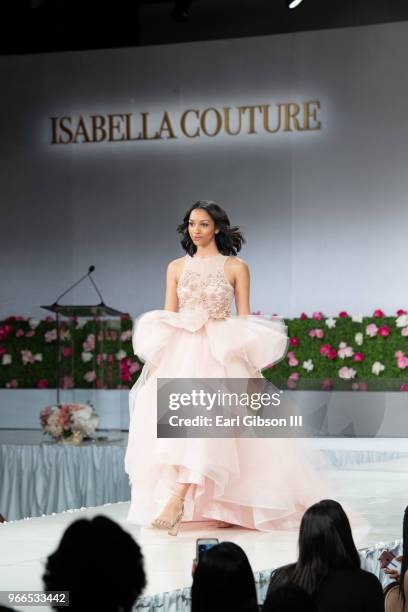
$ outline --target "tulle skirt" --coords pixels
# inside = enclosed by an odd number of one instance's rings
[[[191,483],[186,497],[184,521],[220,520],[253,529],[266,531],[296,527],[305,509],[324,496],[322,481],[299,442],[293,439],[265,438],[217,438],[175,439],[157,438],[157,378],[262,378],[260,370],[279,361],[285,356],[288,345],[287,330],[283,321],[277,317],[270,318],[256,315],[234,316],[219,320],[210,318],[205,311],[187,310],[176,312],[154,310],[143,314],[134,321],[133,344],[135,353],[145,362],[141,375],[130,392],[129,400],[130,416],[129,437],[125,460],[125,468],[131,483],[131,501],[127,521],[147,526],[160,511],[177,483]]]

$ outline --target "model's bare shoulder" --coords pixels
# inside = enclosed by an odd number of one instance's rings
[[[238,273],[241,272],[248,271],[249,267],[246,261],[236,256],[232,256],[228,258],[228,262],[227,263],[231,270],[232,270]]]
[[[184,257],[181,257],[170,261],[167,266],[167,274],[177,282],[179,278],[183,264],[184,260]]]

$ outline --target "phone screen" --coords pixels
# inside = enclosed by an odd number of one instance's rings
[[[210,539],[198,539],[197,542],[197,549],[196,553],[197,561],[200,561],[202,554],[204,553],[219,543],[218,539],[214,538]]]

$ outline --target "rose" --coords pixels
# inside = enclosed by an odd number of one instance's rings
[[[396,313],[398,317],[405,314],[408,314],[408,312],[407,311],[403,309],[398,309]]]
[[[353,379],[355,376],[357,372],[352,368],[345,366],[341,368],[340,369],[338,373],[339,377],[346,380]]]
[[[298,347],[300,343],[298,337],[294,336],[292,337],[291,337],[289,342],[290,346]]]
[[[49,384],[48,380],[46,379],[39,379],[37,382],[37,388],[42,389],[48,388]]]
[[[288,365],[291,367],[296,367],[298,364],[299,363],[293,352],[289,351],[287,355],[288,359]]]
[[[407,383],[403,383],[400,387],[400,391],[404,391],[407,392],[408,390],[408,381]]]
[[[361,346],[363,343],[363,334],[361,332],[357,332],[355,335],[355,341],[357,345]]]
[[[349,318],[349,313],[348,315],[347,311],[341,311],[338,316],[340,317],[338,318]]]
[[[399,327],[403,327],[408,326],[408,314],[406,313],[402,313],[404,314],[399,315],[397,319],[396,320],[396,326]]]
[[[373,337],[377,335],[378,330],[377,326],[373,323],[371,323],[366,326],[366,335]]]
[[[24,330],[22,329],[17,329],[15,335],[16,337],[20,337],[24,336]]]
[[[329,378],[325,378],[323,381],[322,386],[322,390],[331,390],[333,385],[333,383],[331,379]]]
[[[96,379],[96,375],[95,371],[92,370],[85,373],[84,378],[85,381],[89,383],[95,380]]]
[[[44,338],[47,343],[53,342],[53,341],[57,339],[57,331],[54,327],[54,329],[48,331],[44,334]]]
[[[302,365],[303,368],[309,372],[310,372],[314,369],[314,365],[311,359],[307,359],[309,360],[304,361]]]
[[[371,368],[372,373],[378,376],[385,368],[385,367],[382,363],[378,362],[375,362],[372,366],[372,370]]]
[[[62,350],[62,354],[64,358],[67,358],[71,356],[72,352],[72,348],[70,347],[63,347]]]
[[[81,356],[82,361],[86,363],[87,362],[91,361],[93,358],[93,354],[89,352],[83,352],[82,351]]]
[[[17,388],[18,386],[18,381],[14,378],[5,384],[6,388]]]
[[[317,312],[313,312],[312,317],[315,320],[322,320],[324,317],[323,313],[319,311]]]
[[[308,318],[307,314],[303,312],[302,312],[300,316],[300,320],[307,320]]]
[[[317,328],[309,330],[308,335],[313,338],[317,338],[322,339],[324,336],[324,332],[323,330],[319,328]]]
[[[353,349],[351,346],[347,346],[345,342],[340,342],[339,346],[339,350],[337,352],[338,356],[342,359],[344,359],[348,357],[352,357],[354,353]]]
[[[296,387],[296,382],[297,382],[299,378],[299,374],[297,372],[293,372],[289,377],[287,381],[287,387],[291,389],[295,389]]]
[[[27,350],[21,350],[21,358],[24,365],[34,363],[34,357],[31,351]]]
[[[376,309],[373,314],[373,317],[379,318],[383,318],[385,316],[384,312],[380,309]]]
[[[365,357],[365,355],[361,352],[356,352],[353,358],[355,362],[360,362],[364,361]]]
[[[36,319],[32,318],[29,318],[28,322],[30,327],[33,329],[34,329],[39,325],[40,321]]]
[[[383,325],[378,328],[378,335],[383,337],[387,337],[391,332],[391,328],[390,327],[386,325]]]
[[[401,334],[401,335],[405,337],[408,336],[408,326],[407,326],[403,328],[402,327]]]

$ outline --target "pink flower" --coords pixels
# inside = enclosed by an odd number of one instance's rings
[[[380,309],[376,309],[373,314],[373,317],[379,318],[383,318],[385,316],[384,312]]]
[[[365,357],[365,355],[361,352],[356,352],[353,358],[355,362],[360,362],[364,361]]]
[[[352,385],[352,390],[362,391],[366,391],[368,387],[367,383],[363,382],[353,382]]]
[[[47,379],[39,379],[37,382],[37,388],[42,389],[48,388],[49,387],[49,383]]]
[[[378,335],[383,336],[381,337],[386,337],[391,333],[391,329],[390,327],[386,325],[383,325],[378,328]]]
[[[310,329],[308,335],[313,338],[317,338],[322,339],[324,336],[324,332],[321,328]]]
[[[20,337],[24,336],[24,332],[25,333],[23,329],[18,329],[15,334],[16,337]]]
[[[17,379],[14,378],[5,384],[6,388],[16,388],[18,387],[18,383]]]
[[[398,317],[408,313],[406,310],[401,309],[397,310],[397,313],[396,313]]]
[[[320,347],[320,351],[319,351],[322,356],[326,356],[328,359],[333,360],[337,358],[337,350],[329,344],[327,343],[328,344],[324,344]]]
[[[295,347],[299,346],[299,341],[298,337],[294,336],[292,337],[291,337],[289,342],[290,346],[294,346]]]
[[[6,340],[13,330],[13,326],[7,324],[3,326],[0,326],[0,341]]]
[[[322,320],[324,317],[323,313],[319,311],[320,312],[313,312],[312,317],[315,320]]]
[[[21,356],[23,364],[26,365],[30,363],[34,363],[34,357],[31,351],[27,350],[21,350]]]
[[[288,352],[287,356],[288,358],[288,363],[290,367],[296,367],[298,364],[299,363],[293,352]]]
[[[401,351],[397,351],[395,354],[396,360],[397,358],[397,365],[400,369],[404,369],[408,367],[408,357],[404,355],[405,354]]]
[[[96,379],[96,375],[95,371],[92,370],[85,373],[84,378],[85,381],[89,383],[94,381]]]
[[[401,335],[405,337],[408,336],[408,326],[407,326],[403,328],[402,327],[401,334]]]
[[[350,346],[346,346],[348,345],[344,342],[340,342],[339,346],[338,355],[341,359],[344,359],[348,357],[352,357],[354,353],[353,348]]]
[[[348,315],[347,311],[343,311],[339,312],[339,318],[347,318],[349,317],[349,313]]]
[[[295,389],[296,387],[296,382],[299,378],[299,374],[295,372],[289,376],[289,377],[287,381],[287,387],[291,389]]]
[[[129,369],[130,373],[133,374],[138,371],[140,370],[140,365],[138,362],[134,362],[130,364]]]
[[[72,352],[72,348],[70,347],[63,347],[62,350],[62,354],[64,358],[67,358],[71,356]]]
[[[74,386],[74,382],[73,377],[69,376],[64,376],[63,379],[62,384],[62,388],[66,389],[73,388]]]
[[[114,357],[113,355],[108,355],[107,359],[108,363],[113,363]]]
[[[0,356],[6,353],[7,352],[5,347],[4,346],[0,346]]]
[[[308,319],[308,315],[306,313],[302,312],[300,316],[300,320],[306,320]]]
[[[341,368],[340,367],[339,374],[338,372],[340,378],[347,380],[354,378],[357,372],[352,368],[350,368],[346,366],[345,366]]]
[[[322,386],[322,390],[331,390],[333,386],[333,383],[331,379],[329,378],[325,378],[323,381]]]
[[[56,328],[53,329],[48,331],[44,334],[44,338],[47,343],[53,342],[53,341],[57,339],[57,332]]]
[[[408,390],[408,381],[407,383],[403,383],[400,387],[400,391],[404,391],[407,392]]]
[[[377,335],[378,330],[377,326],[373,323],[371,323],[366,326],[366,335],[373,337]]]

